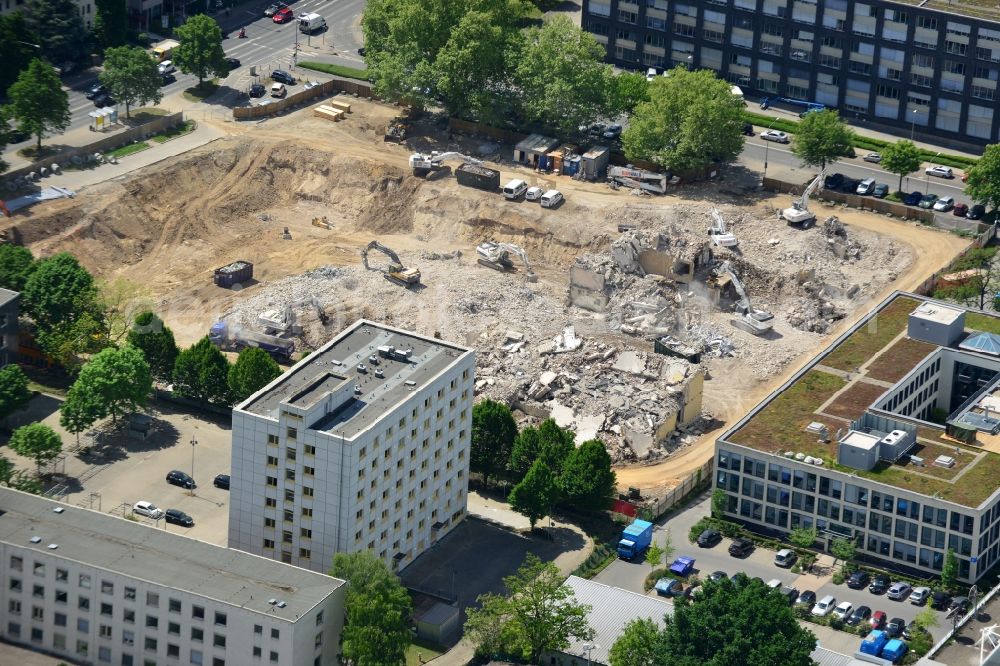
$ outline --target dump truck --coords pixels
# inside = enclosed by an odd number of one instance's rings
[[[907,644],[903,641],[898,639],[890,639],[885,645],[880,656],[886,660],[895,663],[899,662],[904,657],[908,650]]]
[[[242,260],[237,260],[225,266],[215,269],[214,274],[214,283],[218,286],[225,288],[231,288],[236,284],[248,282],[253,276],[253,263]]]
[[[624,529],[617,547],[618,554],[621,559],[632,560],[637,558],[643,555],[650,545],[652,540],[653,524],[647,521],[637,519]]]
[[[295,348],[294,341],[241,328],[231,327],[224,321],[219,321],[212,326],[209,333],[209,340],[222,350],[233,351],[238,351],[248,347],[260,348],[278,359],[290,360]]]
[[[155,61],[158,63],[171,59],[173,50],[180,45],[176,40],[167,39],[153,45],[150,52]]]

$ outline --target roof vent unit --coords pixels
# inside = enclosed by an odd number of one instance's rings
[[[42,541],[41,537],[37,536],[33,536],[30,538],[30,542],[34,544],[40,543]]]
[[[816,459],[812,456],[806,456],[802,461],[806,464],[814,464],[815,460]]]
[[[285,608],[287,605],[286,601],[280,600],[274,605],[279,608]]]
[[[817,466],[821,466],[825,463],[824,462],[822,458],[817,457],[813,459],[813,464]]]
[[[924,458],[910,454],[909,459],[911,464],[921,467],[925,466]]]
[[[47,547],[49,550],[53,550],[58,549],[59,545],[55,543],[52,543],[47,546]]]
[[[800,452],[797,452],[794,457],[796,461],[804,461],[806,457],[804,453]]]
[[[936,466],[946,468],[950,468],[954,466],[956,462],[955,458],[945,455],[940,455],[935,459],[934,464]]]
[[[274,598],[270,598],[267,603],[272,606],[278,603],[278,600]]]
[[[792,458],[795,456],[795,452],[791,451],[784,451],[783,456],[787,458]]]
[[[53,509],[53,513],[60,514],[64,512],[66,508],[60,507],[56,507],[54,508]]]

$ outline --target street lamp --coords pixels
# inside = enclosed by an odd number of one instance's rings
[[[766,173],[768,165],[768,158],[770,141],[765,141],[764,171],[763,172],[762,182],[766,177]],[[777,117],[775,117],[771,124],[767,127],[767,131],[770,131],[773,127],[773,125],[780,119]]]
[[[686,68],[690,71],[692,67],[693,61],[693,54],[689,54],[686,58]]]
[[[190,492],[191,496],[194,496],[194,481],[195,449],[197,442],[196,438],[192,436],[190,442],[192,449],[191,467],[191,471],[192,487]]]
[[[915,123],[917,111],[915,107],[911,109],[911,143],[914,139],[915,127]]]
[[[588,666],[591,666],[591,651],[597,647],[593,644],[584,644],[581,648],[585,651],[587,658],[587,662]]]

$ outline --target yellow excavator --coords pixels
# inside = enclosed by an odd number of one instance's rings
[[[361,252],[364,266],[369,270],[380,270],[386,279],[401,286],[408,287],[420,284],[421,274],[417,268],[408,268],[403,266],[397,254],[391,249],[377,241],[372,240]],[[374,267],[369,264],[368,255],[373,249],[386,254],[390,261],[389,265],[385,268]]]

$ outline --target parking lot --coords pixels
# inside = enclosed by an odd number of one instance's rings
[[[866,605],[874,611],[883,610],[890,619],[897,617],[904,619],[908,625],[923,608],[908,603],[889,600],[885,594],[875,595],[865,589],[856,590],[832,583],[832,557],[822,555],[815,568],[817,574],[797,574],[773,564],[775,552],[758,547],[744,559],[728,555],[729,539],[724,539],[712,548],[702,548],[688,542],[687,536],[691,526],[710,512],[710,499],[707,495],[682,513],[670,517],[665,523],[655,528],[653,541],[662,545],[669,529],[675,557],[685,555],[696,558],[695,572],[702,579],[717,571],[722,571],[730,576],[741,571],[750,577],[759,577],[766,582],[775,579],[800,591],[813,590],[819,599],[828,594],[834,596],[838,602],[849,601],[856,607]],[[650,565],[638,562],[634,563],[619,560],[614,562],[594,579],[599,582],[641,592],[645,578],[651,571]],[[936,642],[946,634],[951,622],[943,612],[939,612],[939,625],[930,631]],[[851,644],[861,639],[849,635]]]

